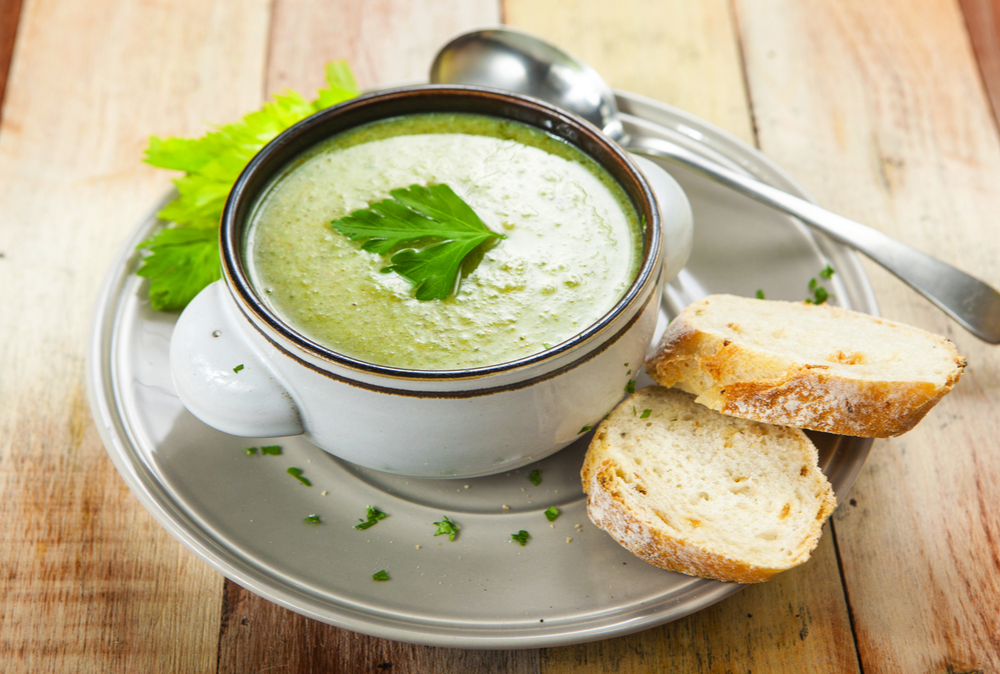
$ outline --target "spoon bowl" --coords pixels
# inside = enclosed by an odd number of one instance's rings
[[[628,136],[620,119],[614,93],[594,69],[545,41],[530,34],[505,28],[471,31],[454,39],[439,51],[430,69],[430,81],[436,84],[469,84],[510,90],[541,99],[575,113],[596,126],[627,150],[680,165],[795,217],[833,239],[859,251],[901,279],[976,336],[990,344],[1000,344],[1000,294],[994,288],[954,267],[876,230],[836,214],[749,176],[722,166],[688,149],[664,139]]]

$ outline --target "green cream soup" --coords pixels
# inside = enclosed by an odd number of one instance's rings
[[[621,187],[595,162],[573,146],[526,125],[490,117],[459,114],[425,114],[379,121],[331,138],[299,159],[272,183],[254,209],[246,244],[252,281],[272,311],[300,333],[334,351],[369,363],[419,370],[466,369],[512,361],[554,347],[598,321],[622,297],[636,276],[642,251],[642,232],[636,213]],[[330,222],[389,197],[390,190],[416,185],[447,184],[472,207],[487,226],[507,238],[493,240],[466,258],[459,291],[443,300],[417,301],[411,284],[396,273],[380,273],[390,257],[367,252],[331,227]]]

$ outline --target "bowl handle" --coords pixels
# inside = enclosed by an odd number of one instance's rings
[[[303,434],[304,430],[299,411],[279,373],[261,354],[261,346],[255,345],[250,334],[254,329],[240,313],[221,279],[202,290],[183,311],[176,324],[170,341],[170,366],[175,389],[186,408],[206,424],[226,433],[246,437],[273,437]]]
[[[693,216],[688,198],[680,186],[668,172],[652,161],[644,157],[632,154],[632,158],[643,172],[656,198],[660,210],[664,249],[664,281],[669,281],[675,278],[684,266],[691,254],[693,243]]]

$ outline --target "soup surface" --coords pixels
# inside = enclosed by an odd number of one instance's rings
[[[254,209],[246,243],[252,282],[273,312],[304,336],[332,350],[369,363],[418,370],[468,369],[511,361],[549,349],[595,323],[624,295],[637,273],[642,251],[641,225],[625,193],[603,168],[575,147],[526,125],[490,117],[459,114],[424,114],[376,122],[331,138],[304,155],[273,181]],[[380,273],[390,257],[364,251],[329,225],[333,221],[390,196],[389,191],[414,185],[447,184],[474,209],[489,229],[505,235],[474,251],[465,261],[459,291],[443,300],[417,301],[411,284],[396,273]]]

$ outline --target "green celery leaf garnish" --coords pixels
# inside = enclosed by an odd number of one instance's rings
[[[530,538],[530,534],[524,530],[520,530],[515,534],[511,534],[511,540],[512,540],[520,544],[522,547],[526,545],[527,540]]]
[[[316,99],[310,102],[296,92],[286,91],[237,122],[219,127],[198,139],[150,137],[144,161],[152,166],[186,172],[174,181],[180,195],[158,212],[158,217],[176,225],[159,231],[139,247],[149,249],[137,274],[151,279],[150,297],[153,308],[159,310],[175,310],[183,308],[201,289],[220,278],[218,227],[224,204],[234,182],[250,160],[262,147],[284,130],[313,113],[358,95],[357,86],[346,62],[340,61],[326,65],[327,87],[319,91]]]
[[[386,254],[401,245],[414,245],[430,237],[439,241],[419,250],[408,248],[395,253],[386,269],[400,274],[416,287],[415,295],[418,300],[444,299],[455,290],[462,262],[470,252],[489,239],[505,237],[490,230],[475,213],[449,186],[441,184],[428,187],[417,185],[390,191],[391,199],[380,201],[332,222],[333,227],[352,240],[365,240],[362,249],[377,254]]]
[[[221,278],[221,268],[218,235],[217,231],[186,227],[175,227],[160,230],[138,247],[147,249],[151,253],[144,258],[137,274],[150,279],[149,293],[152,306],[158,310],[180,309],[188,304],[204,287]]]

